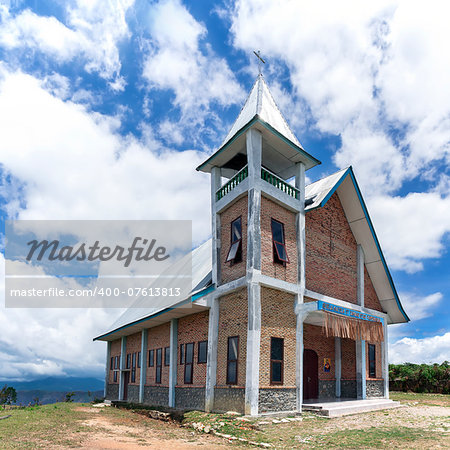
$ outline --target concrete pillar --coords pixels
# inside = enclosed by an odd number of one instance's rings
[[[365,340],[358,340],[355,342],[356,352],[356,374],[357,396],[358,399],[366,399],[366,345]]]
[[[205,410],[210,413],[214,407],[214,391],[216,383],[217,371],[217,356],[218,338],[219,316],[219,298],[212,298],[209,313],[208,340],[207,371],[206,375],[205,398]]]
[[[106,358],[106,367],[105,376],[104,391],[104,395],[105,399],[107,395],[107,389],[109,382],[109,374],[111,369],[110,365],[111,349],[111,341],[107,341]]]
[[[172,319],[170,323],[170,346],[169,379],[169,407],[175,407],[175,389],[177,382],[177,364],[178,332],[178,319]]]
[[[341,397],[341,381],[342,371],[341,342],[341,338],[339,337],[335,337],[335,368],[336,390],[336,397],[339,398]]]
[[[384,381],[384,398],[389,399],[389,377],[388,346],[388,329],[386,323],[386,317],[383,322],[383,328],[384,340],[381,344],[381,355],[382,373],[382,377]]]
[[[260,297],[261,289],[259,283],[252,282],[248,284],[248,320],[247,343],[246,377],[245,400],[245,414],[250,415],[258,415],[259,391],[259,372],[260,350],[261,328],[261,301]]]
[[[296,237],[297,243],[298,265],[298,280],[301,298],[300,303],[303,303],[303,298],[305,287],[305,262],[306,248],[305,225],[305,165],[302,163],[296,163],[296,177],[295,179],[296,187],[299,191],[299,211],[296,218]]]
[[[364,252],[362,246],[358,244],[357,249],[357,304],[364,307]]]
[[[212,249],[212,283],[218,285],[220,284],[220,257],[217,256],[220,255],[220,215],[217,214],[216,209],[216,192],[221,186],[221,169],[218,167],[213,167],[211,171],[211,203]]]
[[[303,366],[304,368],[303,359],[304,352],[303,337],[303,322],[305,317],[303,313],[298,313],[296,317],[296,408],[298,413],[302,413],[303,393]]]
[[[123,377],[124,372],[123,372],[126,366],[126,345],[127,337],[125,336],[121,338],[121,351],[119,365],[119,399],[121,402],[124,398],[124,375]]]
[[[139,402],[142,403],[144,402],[144,390],[146,378],[147,364],[147,357],[148,329],[143,329],[141,333],[141,348],[140,369],[140,373],[139,396]]]
[[[245,402],[245,414],[258,415],[259,391],[259,370],[261,325],[261,288],[259,283],[253,281],[255,276],[261,273],[261,230],[260,226],[261,216],[261,192],[259,187],[261,180],[262,142],[262,134],[257,130],[251,129],[246,132],[246,143],[248,166],[249,189],[248,194],[247,244],[247,258],[246,273],[248,300],[248,319]]]

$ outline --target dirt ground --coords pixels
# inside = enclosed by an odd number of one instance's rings
[[[190,430],[182,428],[177,424],[161,422],[138,415],[126,414],[120,417],[114,414],[108,414],[108,408],[79,407],[77,409],[87,414],[88,419],[81,424],[90,429],[78,448],[85,449],[123,449],[130,450],[148,448],[165,450],[178,449],[191,449],[195,447],[201,447],[209,449],[223,449],[226,444],[222,439],[209,435],[200,435]]]

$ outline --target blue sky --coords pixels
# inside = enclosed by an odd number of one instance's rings
[[[266,60],[263,73],[279,106],[304,148],[323,163],[306,174],[312,181],[352,164],[402,301],[412,322],[391,328],[390,361],[437,362],[450,359],[449,277],[450,185],[450,80],[448,5],[443,1],[424,6],[423,2],[386,0],[375,2],[310,2],[262,0],[228,1],[134,0],[0,1],[0,203],[2,219],[193,219],[195,245],[209,237],[209,179],[194,168],[219,146],[236,117],[258,73],[253,50],[260,50]],[[90,340],[107,328],[121,312],[112,310],[16,310],[0,307],[0,378],[31,378],[44,375],[85,374],[102,376],[104,347]]]

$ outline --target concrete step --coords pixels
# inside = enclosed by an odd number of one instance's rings
[[[338,417],[346,415],[354,414],[373,411],[396,408],[400,406],[400,402],[396,402],[386,399],[380,399],[378,400],[362,400],[343,402],[332,402],[320,404],[305,404],[301,407],[303,411],[307,411],[328,417]]]

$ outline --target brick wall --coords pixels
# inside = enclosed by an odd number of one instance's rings
[[[341,338],[341,358],[342,362],[341,371],[341,378],[345,380],[356,380],[356,350],[355,341],[348,339]]]
[[[221,234],[221,249],[220,253],[221,267],[221,284],[224,284],[228,282],[239,278],[245,276],[246,266],[247,236],[248,199],[245,195],[220,214]],[[241,217],[242,227],[242,262],[232,265],[225,262],[227,258],[231,243],[231,222],[239,217]]]
[[[319,380],[335,380],[335,351],[334,337],[326,337],[322,331],[322,327],[304,323],[304,349],[314,350],[318,356],[318,376]],[[330,372],[324,372],[323,366],[324,358],[329,358],[331,363]]]
[[[378,311],[383,312],[380,302],[374,288],[370,277],[365,267],[364,274],[364,297],[365,297],[364,301],[365,307],[373,309]]]
[[[306,287],[313,291],[353,303],[357,303],[356,251],[357,245],[348,223],[338,196],[335,192],[325,206],[311,211],[306,214]]]
[[[178,324],[178,339],[177,386],[189,387],[194,386],[205,386],[206,382],[206,363],[198,364],[198,341],[207,341],[208,337],[208,331],[209,311],[205,311],[187,316],[179,319]],[[185,365],[180,365],[180,344],[194,343],[193,383],[188,385],[184,385],[184,371]]]
[[[121,344],[121,340],[120,338],[111,342],[111,347],[110,356],[113,357],[118,356],[120,362]],[[113,378],[113,370],[109,370],[109,383],[114,383]],[[114,384],[118,384],[119,380],[119,376],[117,376],[117,382]],[[110,360],[109,363],[110,365]]]
[[[276,203],[262,196],[261,203],[261,269],[263,274],[286,281],[293,283],[297,283],[297,255],[296,232],[295,219],[297,215]],[[271,225],[272,218],[284,224],[285,241],[286,249],[289,261],[286,265],[277,264],[273,262],[273,247]]]
[[[226,386],[227,352],[228,337],[239,336],[238,367],[238,382],[237,386],[245,387],[246,359],[247,329],[248,302],[247,299],[247,289],[245,288],[224,296],[219,299],[219,319],[218,342],[217,379],[217,387]]]
[[[170,342],[170,322],[166,323],[148,330],[148,350],[154,350],[154,367],[148,367],[148,360],[147,364],[146,385],[153,386],[168,386],[169,382],[169,366],[164,366],[164,348],[169,346]],[[155,384],[156,368],[156,349],[162,348],[162,361],[161,380],[161,384]]]
[[[274,289],[263,287],[261,289],[261,339],[260,362],[260,388],[270,387],[270,355],[271,337],[284,338],[284,362],[283,387],[295,387],[296,378],[295,362],[296,364],[296,317],[294,311],[294,296]],[[279,388],[280,384],[275,386]]]

